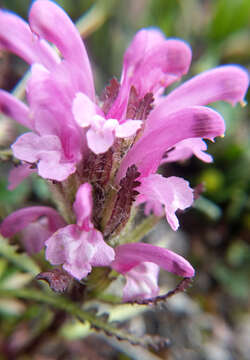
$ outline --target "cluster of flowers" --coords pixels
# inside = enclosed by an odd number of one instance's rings
[[[61,196],[61,207],[68,210],[60,215],[55,209],[43,206],[28,207],[14,212],[1,223],[0,231],[3,236],[9,237],[21,231],[25,247],[29,253],[38,252],[45,246],[46,259],[53,265],[60,265],[73,277],[80,280],[86,277],[94,266],[104,266],[112,268],[126,277],[126,284],[123,290],[123,301],[156,297],[159,290],[157,280],[160,267],[177,275],[190,278],[194,276],[194,269],[184,258],[164,248],[144,243],[130,243],[111,246],[109,241],[122,230],[130,217],[131,207],[145,202],[145,214],[152,212],[157,216],[164,215],[174,231],[179,225],[175,212],[179,209],[185,209],[193,203],[193,191],[186,180],[174,176],[166,178],[156,172],[160,164],[186,159],[193,155],[206,162],[212,162],[212,157],[204,152],[207,148],[203,138],[213,141],[215,137],[223,135],[225,130],[223,118],[215,111],[205,105],[220,100],[226,101],[234,105],[243,99],[248,86],[248,74],[238,66],[221,66],[197,76],[178,87],[167,96],[163,94],[166,87],[188,72],[191,60],[191,49],[185,42],[177,39],[166,39],[158,29],[142,29],[135,36],[125,53],[120,82],[112,80],[100,99],[95,95],[93,77],[85,47],[77,30],[65,12],[53,2],[48,0],[36,0],[31,7],[28,24],[17,16],[6,11],[0,10],[0,50],[8,50],[19,56],[31,65],[31,74],[26,87],[27,105],[3,90],[0,90],[0,110],[31,131],[20,136],[12,146],[13,155],[22,163],[10,173],[10,189],[16,187],[25,177],[34,172],[51,183]]]

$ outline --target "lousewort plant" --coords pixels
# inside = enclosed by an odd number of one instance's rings
[[[29,24],[13,14],[0,10],[0,49],[9,51],[19,56],[32,66],[26,89],[26,104],[4,90],[0,90],[0,110],[30,130],[17,138],[11,148],[14,156],[20,164],[12,170],[9,177],[9,188],[14,189],[21,181],[32,173],[36,173],[48,182],[57,210],[44,206],[27,207],[13,212],[1,223],[0,232],[7,239],[19,232],[23,246],[30,255],[45,249],[45,257],[53,267],[38,274],[37,278],[46,280],[55,292],[66,293],[71,300],[76,300],[75,291],[77,286],[77,301],[96,299],[120,274],[125,278],[122,296],[122,302],[152,303],[160,301],[177,292],[184,290],[195,272],[190,263],[181,256],[165,248],[138,241],[132,235],[144,224],[134,221],[138,207],[144,204],[145,217],[141,222],[164,217],[175,232],[180,226],[175,212],[190,207],[194,200],[194,192],[187,181],[180,177],[164,177],[156,172],[162,163],[184,160],[194,155],[205,162],[212,162],[212,156],[206,153],[207,146],[203,139],[211,140],[224,135],[225,129],[224,121],[220,114],[205,105],[221,100],[231,103],[243,102],[248,85],[248,75],[241,67],[232,65],[221,66],[203,73],[180,85],[168,95],[164,95],[165,88],[179,79],[188,72],[191,60],[191,49],[183,40],[168,39],[157,29],[142,29],[135,36],[125,53],[120,81],[112,79],[99,98],[95,92],[92,70],[84,44],[76,28],[64,11],[52,1],[38,0],[33,3],[29,15]],[[158,277],[160,268],[184,278],[174,291],[164,295],[159,294]],[[95,316],[85,318],[94,327],[137,343]],[[52,306],[57,301],[62,309],[66,308],[64,294],[51,299]],[[74,314],[81,317],[75,309]]]

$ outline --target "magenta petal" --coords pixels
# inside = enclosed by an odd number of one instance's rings
[[[22,235],[21,239],[22,243],[28,254],[33,254],[38,252],[41,251],[44,246],[46,240],[51,236],[51,232],[48,227],[48,219],[46,218],[42,218],[40,219],[39,219],[35,222],[28,224],[22,231]]]
[[[25,164],[25,163],[13,168],[12,169],[9,174],[8,181],[8,189],[11,190],[15,189],[23,180],[33,173],[34,173],[38,170],[31,168],[31,164]]]
[[[60,61],[60,60],[56,53],[48,43],[43,40],[37,39],[31,31],[27,23],[19,17],[9,12],[0,9],[0,50],[7,50],[19,56],[23,59],[30,64],[35,63],[35,62],[40,63],[49,68],[53,66]]]
[[[140,180],[141,184],[136,190],[140,192],[137,198],[137,204],[147,201],[147,213],[152,209],[156,216],[160,216],[159,209],[160,204],[164,205],[166,217],[169,223],[173,230],[177,230],[179,223],[177,218],[175,212],[179,209],[183,210],[192,205],[193,201],[193,190],[189,186],[188,182],[181,178],[172,176],[173,177],[166,178],[158,174],[152,174],[147,177]]]
[[[124,59],[124,65],[122,77],[122,87],[126,85],[128,92],[131,85],[134,85],[140,97],[144,96],[148,92],[157,92],[161,88],[166,86],[173,81],[173,76],[176,80],[188,71],[191,60],[191,51],[189,46],[183,41],[170,39],[166,40],[160,31],[149,29],[143,29],[137,33],[125,54]]]
[[[207,144],[202,139],[198,138],[190,138],[192,139],[187,139],[183,140],[177,144],[175,145],[173,150],[170,150],[170,152],[166,154],[166,158],[163,159],[161,163],[165,163],[179,161],[183,161],[189,158],[193,155],[194,155],[201,160],[205,162],[209,163],[213,161],[213,157],[210,154],[203,152],[207,150]]]
[[[55,231],[59,228],[65,225],[65,223],[61,216],[57,212],[57,211],[52,208],[43,206],[35,206],[33,207],[29,207],[18,210],[14,212],[4,219],[0,227],[0,232],[4,237],[8,237],[12,236],[23,229],[31,223],[44,216],[48,218],[48,226],[50,231]]]
[[[94,88],[92,72],[86,50],[82,40],[75,26],[64,10],[52,1],[42,0],[36,0],[30,10],[29,19],[31,30],[43,38],[55,44],[61,53],[64,59],[76,67],[76,70],[81,78],[82,84],[82,90],[92,99],[94,99]]]
[[[160,163],[164,152],[170,149],[182,140],[192,138],[206,138],[212,140],[217,136],[223,135],[225,130],[224,120],[217,112],[209,108],[196,106],[182,109],[165,117],[161,127],[142,136],[129,152],[123,161],[119,170],[117,180],[121,179],[126,173],[127,168],[135,163],[142,177],[147,176],[151,173],[156,171]]]
[[[34,119],[34,126],[37,132],[41,135],[55,135],[60,138],[64,154],[67,160],[71,162],[78,162],[82,156],[82,148],[84,140],[79,128],[75,122],[72,112],[72,104],[75,92],[79,91],[75,74],[72,67],[65,63],[61,63],[51,73],[40,64],[36,64],[32,66],[32,75],[28,82],[27,91],[27,95],[32,115]],[[55,98],[57,100],[55,105]]]
[[[201,105],[207,105],[213,102],[220,101],[225,101],[234,105],[238,102],[243,101],[249,84],[249,78],[247,73],[242,67],[231,65],[227,65],[225,66],[221,66],[211,70],[209,70],[194,77],[177,88],[168,95],[165,98],[151,113],[147,121],[147,131],[152,131],[153,128],[156,128],[162,125],[166,116],[171,113],[188,106]]]
[[[167,271],[183,277],[194,277],[194,270],[187,260],[173,252],[164,248],[144,243],[131,243],[127,244],[121,245],[115,248],[115,259],[110,266],[115,270],[120,273],[125,274],[132,269],[138,265],[145,262],[151,262],[159,266]]]
[[[88,183],[83,183],[78,189],[76,195],[76,199],[73,205],[73,208],[77,218],[77,224],[82,230],[89,231],[92,227],[93,229],[93,225],[91,221],[92,209],[93,204],[92,203],[92,188],[90,184]]]
[[[4,113],[5,115],[10,117],[12,118],[22,125],[31,129],[33,128],[32,125],[31,121],[29,118],[29,108],[24,103],[17,99],[12,95],[5,91],[1,89],[0,90],[0,112]]]
[[[143,262],[132,269],[125,274],[126,279],[126,283],[123,289],[123,301],[126,302],[136,300],[140,300],[152,298],[156,297],[159,293],[158,280],[159,267],[155,263]]]

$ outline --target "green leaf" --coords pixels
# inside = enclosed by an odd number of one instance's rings
[[[4,237],[0,236],[0,256],[4,257],[5,258],[11,262],[20,269],[31,274],[35,276],[41,271],[39,267],[30,257],[25,254],[20,254],[16,252],[16,248],[15,247],[8,244],[8,240],[3,238]]]

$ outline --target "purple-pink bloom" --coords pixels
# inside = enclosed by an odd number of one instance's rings
[[[175,274],[179,276],[190,278],[194,276],[194,270],[187,260],[171,251],[154,245],[142,243],[133,243],[121,245],[115,248],[115,259],[111,264],[111,268],[124,275],[126,279],[126,284],[123,290],[123,300],[126,301],[156,297],[159,291],[157,283],[159,268],[160,267],[167,271]]]
[[[76,224],[69,225],[61,228],[57,231],[45,242],[46,248],[46,259],[53,265],[62,265],[64,269],[74,277],[80,280],[88,275],[92,268],[92,266],[109,266],[115,256],[114,250],[104,241],[102,233],[94,228],[94,226],[91,220],[92,210],[92,205],[91,184],[85,183],[80,186],[77,192],[75,201],[73,207],[76,217]]]
[[[158,174],[153,174],[141,179],[141,185],[137,189],[139,192],[136,202],[138,204],[146,202],[145,209],[145,214],[148,215],[152,211],[157,216],[163,216],[163,209],[162,205],[164,205],[165,210],[165,214],[168,221],[173,230],[177,230],[179,223],[177,218],[175,212],[179,209],[183,210],[192,205],[193,201],[193,190],[189,187],[189,183],[183,179],[179,177],[174,177],[174,176],[166,178]]]
[[[84,128],[88,128],[86,135],[88,146],[95,154],[99,154],[104,153],[112,146],[115,140],[115,137],[120,138],[124,138],[132,136],[136,134],[137,130],[139,130],[143,122],[139,120],[126,120],[126,122],[120,125],[117,119],[106,119],[104,114],[100,108],[88,98],[85,94],[81,93],[77,93],[73,103],[72,111],[75,119],[79,126]]]
[[[36,0],[31,7],[28,24],[16,15],[0,10],[0,50],[8,50],[19,56],[31,65],[31,73],[26,90],[27,105],[0,89],[0,110],[31,131],[18,137],[12,148],[15,157],[21,160],[22,164],[10,174],[10,188],[13,188],[36,168],[39,175],[46,179],[63,182],[71,175],[76,184],[82,184],[69,195],[76,196],[72,208],[77,223],[67,225],[55,210],[45,207],[28,208],[15,212],[5,219],[0,228],[0,232],[7,237],[21,230],[27,252],[39,251],[45,243],[47,260],[54,265],[60,265],[74,277],[80,280],[88,275],[93,266],[109,266],[125,276],[127,281],[123,293],[123,300],[151,298],[159,294],[157,282],[159,267],[180,276],[194,277],[194,269],[186,260],[171,251],[148,244],[124,244],[113,249],[103,240],[109,239],[126,224],[133,204],[138,205],[144,202],[146,216],[152,211],[157,216],[165,215],[173,230],[177,230],[179,223],[175,213],[179,209],[184,210],[193,203],[193,191],[186,180],[174,176],[166,178],[156,173],[161,163],[184,160],[194,155],[206,162],[212,161],[212,157],[204,152],[207,148],[203,139],[213,140],[218,136],[223,136],[225,129],[223,117],[206,105],[220,100],[235,104],[244,100],[249,81],[246,71],[238,66],[231,65],[221,66],[198,75],[178,87],[168,95],[163,95],[165,88],[188,72],[192,55],[190,47],[182,40],[168,39],[157,29],[141,29],[135,36],[125,53],[120,83],[113,81],[100,102],[95,93],[93,76],[86,50],[80,35],[71,20],[63,10],[50,0]],[[54,44],[58,51],[49,44]],[[36,241],[35,232],[39,234]]]
[[[19,17],[1,10],[0,15],[0,49],[12,51],[32,65],[32,74],[27,87],[28,107],[2,90],[0,94],[0,106],[3,112],[14,117],[14,119],[34,132],[22,135],[12,147],[16,157],[25,162],[37,164],[38,174],[44,178],[62,181],[76,171],[77,164],[88,156],[90,150],[97,154],[105,153],[113,144],[116,138],[124,138],[134,136],[141,127],[141,119],[128,119],[126,115],[131,90],[134,86],[139,100],[149,93],[153,94],[156,100],[154,108],[146,121],[139,138],[124,158],[118,173],[117,182],[125,175],[128,167],[135,164],[143,177],[156,171],[165,152],[182,141],[189,139],[211,139],[224,133],[223,119],[216,113],[202,106],[217,100],[224,100],[233,103],[243,100],[248,84],[248,77],[244,70],[236,66],[225,66],[203,73],[182,85],[165,97],[161,96],[166,86],[179,79],[182,75],[187,73],[191,62],[191,49],[184,41],[173,39],[168,39],[157,29],[142,29],[135,36],[125,53],[119,91],[115,100],[104,115],[95,95],[93,77],[89,61],[84,44],[77,30],[65,12],[53,2],[48,0],[37,0],[32,5],[29,16],[29,25]],[[61,56],[47,42],[53,43],[60,52]],[[197,148],[197,140],[193,143]],[[203,150],[202,146],[196,154]],[[6,28],[12,29],[6,32]]]
[[[45,241],[56,231],[61,227],[65,226],[65,222],[61,216],[57,212],[57,211],[49,207],[41,206],[32,206],[34,207],[29,207],[18,210],[6,217],[0,226],[0,231],[1,235],[7,238],[12,236],[19,232],[23,232],[21,238],[24,246],[27,252],[31,254],[40,251],[44,246]]]

